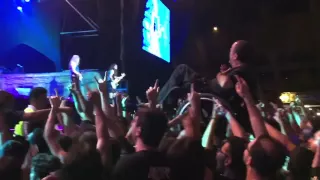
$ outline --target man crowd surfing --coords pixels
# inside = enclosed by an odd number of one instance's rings
[[[146,90],[146,97],[148,101],[131,114],[124,103],[124,96],[119,93],[115,95],[113,103],[109,103],[109,92],[106,78],[101,79],[95,78],[97,89],[88,89],[88,95],[82,94],[80,90],[80,80],[74,81],[70,89],[74,103],[72,105],[57,94],[47,98],[47,89],[40,87],[33,88],[29,96],[29,105],[23,112],[13,109],[14,97],[6,91],[0,91],[0,180],[141,180],[280,180],[284,179],[301,180],[318,179],[320,175],[320,129],[316,119],[310,118],[306,112],[302,113],[298,111],[294,103],[287,108],[277,101],[258,103],[257,96],[254,92],[257,88],[248,66],[249,44],[245,41],[237,41],[232,46],[230,53],[230,62],[231,68],[222,67],[216,79],[203,80],[211,93],[215,94],[219,98],[213,98],[214,103],[209,122],[203,123],[201,95],[194,80],[199,79],[200,75],[184,65],[178,67],[163,88],[159,88],[158,81]],[[186,112],[169,120],[166,111],[163,107],[172,89],[189,81],[187,99],[191,104]],[[171,130],[177,125],[184,127],[176,134]],[[74,112],[80,116],[81,122],[77,123],[73,118]],[[46,106],[49,99],[51,109]],[[14,133],[10,130],[15,126]]]

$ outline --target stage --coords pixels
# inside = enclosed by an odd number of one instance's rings
[[[48,91],[48,95],[53,95],[55,94],[54,90],[57,89],[60,96],[67,98],[70,94],[69,88],[71,84],[70,71],[66,70],[61,72],[43,73],[38,73],[16,74],[2,74],[0,77],[0,89],[4,90],[11,93],[16,97],[27,97],[31,89],[35,87],[45,87]],[[105,73],[97,70],[84,70],[80,72],[83,74],[83,79],[81,83],[81,89],[82,93],[86,95],[87,91],[84,85],[88,85],[92,89],[97,89],[96,83],[94,77],[101,78],[101,74]]]

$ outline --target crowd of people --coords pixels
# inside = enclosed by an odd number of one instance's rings
[[[228,89],[228,93],[219,94],[225,101],[213,98],[214,103],[209,122],[204,124],[200,96],[195,84],[191,83],[186,99],[190,102],[190,106],[186,112],[170,120],[159,101],[160,88],[157,81],[145,91],[148,102],[141,106],[132,114],[127,108],[124,98],[121,94],[116,94],[113,103],[110,103],[107,78],[101,79],[96,79],[97,89],[88,89],[88,95],[81,94],[79,80],[74,81],[70,89],[74,103],[71,105],[57,94],[48,98],[46,89],[41,87],[34,88],[30,93],[29,98],[30,105],[23,112],[13,109],[14,97],[8,92],[0,91],[0,180],[9,180],[131,180],[267,180],[290,179],[297,180],[318,179],[320,175],[320,127],[315,119],[310,119],[301,107],[299,110],[294,102],[289,106],[284,106],[278,102],[257,102],[251,79],[243,74],[243,69],[239,67],[244,65],[243,48],[237,47],[242,42],[237,42],[231,47],[230,58],[231,70],[225,68],[217,77],[215,87],[219,85],[221,89]],[[171,128],[178,124],[183,127],[180,132],[174,133]],[[73,119],[74,112],[80,116],[81,122],[77,123]],[[239,110],[238,106],[243,108],[247,114],[242,116]],[[230,100],[226,97],[237,96],[237,101]],[[227,106],[225,102],[237,104],[237,106]],[[176,76],[168,83],[177,82]],[[169,93],[162,92],[161,99]],[[194,80],[196,74],[189,77]]]

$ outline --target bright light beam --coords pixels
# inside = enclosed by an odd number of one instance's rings
[[[21,12],[23,12],[23,8],[21,6],[17,6],[17,10]]]

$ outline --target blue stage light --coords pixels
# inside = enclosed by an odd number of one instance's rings
[[[23,8],[20,6],[18,6],[17,9],[18,10],[21,12],[23,12]]]
[[[25,0],[26,3],[29,3],[31,1],[29,0]]]

